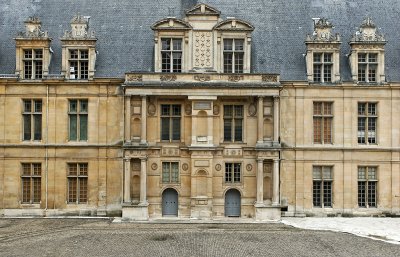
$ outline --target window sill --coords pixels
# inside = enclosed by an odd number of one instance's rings
[[[36,209],[40,209],[40,203],[22,203],[19,205],[23,208]]]

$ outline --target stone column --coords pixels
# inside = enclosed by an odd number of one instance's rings
[[[131,193],[130,195],[131,187],[131,159],[129,158],[124,158],[124,197],[123,202],[128,203],[132,202],[131,201]]]
[[[147,96],[141,96],[142,98],[141,115],[141,139],[140,144],[147,144],[147,107]]]
[[[257,196],[256,205],[261,206],[259,205],[264,205],[263,200],[263,178],[264,180],[263,172],[263,168],[264,160],[262,159],[258,159],[257,162]]]
[[[125,140],[130,143],[131,141],[131,98],[130,96],[126,96],[125,99]]]
[[[280,182],[279,159],[274,159],[273,162],[274,162],[273,167],[273,194],[272,205],[278,206],[280,205],[279,194],[279,190],[280,185],[279,184]]]
[[[147,157],[144,157],[140,159],[141,161],[140,184],[140,205],[147,205]]]
[[[276,142],[280,141],[279,140],[279,96],[274,96],[274,137],[273,141]]]
[[[264,139],[264,134],[263,136],[264,130],[263,125],[264,123],[263,118],[264,120],[263,105],[263,98],[264,97],[260,96],[258,98],[258,112],[257,121],[258,127],[257,134],[257,143],[263,143]]]

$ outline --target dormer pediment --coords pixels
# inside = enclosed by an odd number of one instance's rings
[[[205,4],[199,4],[186,11],[186,15],[188,16],[193,15],[213,15],[218,16],[220,15],[220,11],[212,7]]]
[[[188,30],[192,29],[192,26],[188,23],[183,20],[175,18],[167,18],[162,20],[161,20],[153,24],[151,27],[154,30]]]
[[[238,19],[232,18],[228,18],[228,19],[218,23],[214,27],[215,30],[240,31],[252,31],[254,30],[254,26],[248,22]]]

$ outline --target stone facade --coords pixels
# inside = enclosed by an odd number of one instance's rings
[[[39,18],[27,19],[25,32],[16,37],[16,75],[1,75],[0,80],[0,177],[0,215],[11,216],[35,215],[40,216],[68,215],[119,216],[129,220],[145,220],[171,216],[196,219],[212,219],[226,216],[272,220],[285,216],[322,215],[398,215],[400,211],[400,117],[400,83],[388,81],[385,75],[385,47],[386,41],[369,17],[349,41],[351,52],[348,56],[352,81],[342,81],[340,64],[343,54],[340,47],[346,40],[333,32],[334,26],[326,19],[315,20],[314,30],[304,35],[305,42],[304,80],[287,80],[272,72],[254,73],[252,67],[254,26],[247,21],[232,17],[222,18],[220,11],[206,4],[198,4],[187,10],[182,18],[170,17],[154,22],[149,31],[154,35],[154,72],[126,72],[124,78],[96,77],[97,48],[97,40],[103,35],[89,31],[89,17],[77,15],[71,20],[71,29],[59,39],[52,39],[47,32],[42,32]],[[51,74],[49,68],[53,54],[50,44],[56,40],[62,41],[60,74]]]

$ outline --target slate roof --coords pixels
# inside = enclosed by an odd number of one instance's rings
[[[252,72],[263,73],[281,73],[281,80],[306,80],[305,60],[303,56],[305,52],[304,38],[313,31],[313,22],[311,18],[322,17],[328,18],[334,25],[334,33],[339,33],[342,39],[341,56],[341,73],[343,81],[350,80],[349,62],[345,55],[349,53],[349,42],[351,37],[365,18],[370,16],[388,41],[386,45],[386,73],[388,81],[400,81],[400,24],[398,20],[400,13],[400,0],[206,0],[202,1],[190,0],[122,0],[115,1],[105,0],[0,0],[0,74],[13,74],[15,67],[15,44],[14,39],[18,31],[24,31],[24,21],[30,16],[39,16],[42,22],[42,29],[49,32],[49,36],[53,39],[51,45],[54,53],[50,69],[50,74],[59,74],[61,67],[61,38],[65,30],[70,30],[70,20],[78,13],[85,16],[91,16],[90,28],[96,32],[98,53],[95,77],[123,77],[124,73],[130,71],[153,71],[153,32],[150,27],[157,21],[169,16],[184,17],[184,11],[201,2],[208,4],[220,11],[223,18],[234,17],[248,21],[254,26],[253,39]]]

